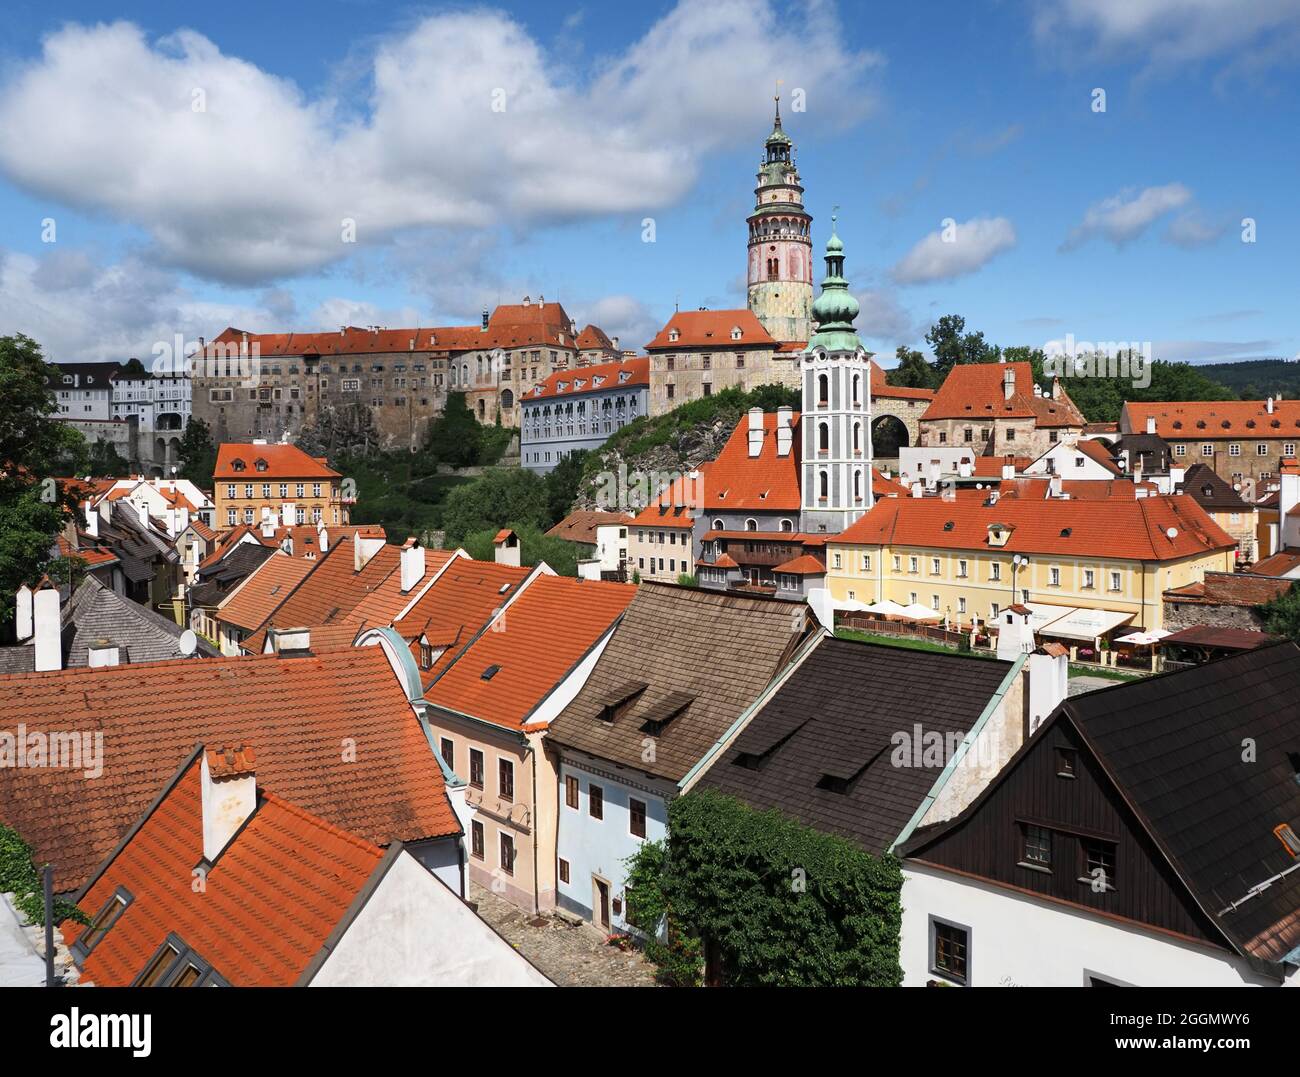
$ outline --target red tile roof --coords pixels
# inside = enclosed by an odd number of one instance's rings
[[[633,519],[632,525],[642,527],[675,527],[688,528],[693,526],[694,520],[695,501],[704,491],[712,461],[706,461],[697,466],[696,470],[704,477],[697,482],[685,474],[663,487]]]
[[[103,773],[94,778],[77,769],[14,769],[0,783],[0,816],[31,845],[37,861],[54,863],[59,892],[78,888],[140,815],[194,744],[255,744],[259,777],[287,798],[329,821],[379,845],[456,834],[460,829],[447,799],[442,776],[402,686],[379,646],[300,657],[261,656],[232,659],[180,660],[0,677],[0,690],[8,720],[34,731],[83,730],[103,733]]]
[[[339,473],[329,468],[322,459],[313,457],[291,444],[222,443],[219,447],[213,481],[257,482],[283,479],[298,480],[336,479],[341,477]],[[256,465],[260,459],[267,463],[266,470],[259,470]],[[243,461],[244,470],[235,470],[235,461]]]
[[[1257,575],[1252,573],[1238,573],[1206,572],[1202,581],[1164,591],[1165,601],[1185,602],[1195,604],[1253,606],[1265,604],[1280,595],[1288,592],[1296,581],[1291,579]]]
[[[776,342],[749,308],[728,310],[678,311],[646,347],[647,351],[681,350],[692,348],[730,350],[753,348],[776,349]],[[738,339],[733,339],[732,332],[737,328],[741,331]],[[674,329],[679,335],[677,340],[671,339]]]
[[[1111,453],[1108,445],[1103,441],[1096,439],[1081,439],[1073,446],[1079,451],[1116,475],[1121,475],[1122,471]]]
[[[764,435],[759,457],[750,457],[748,447],[749,416],[743,416],[707,473],[705,496],[706,512],[756,510],[798,512],[801,507],[799,479],[800,413],[794,412],[791,418],[793,432],[791,449],[784,457],[777,454],[777,413],[764,413]]]
[[[1300,435],[1300,400],[1279,400],[1274,402],[1274,411],[1270,415],[1265,401],[1126,402],[1123,407],[1122,425],[1136,433],[1146,433],[1148,416],[1156,418],[1156,434],[1167,440],[1193,440],[1199,437],[1287,438],[1296,441]]]
[[[587,325],[578,335],[576,342],[577,346],[580,350],[614,350],[614,344],[604,331],[593,325]]]
[[[614,625],[637,591],[634,585],[591,581],[541,574],[525,585],[490,626],[432,683],[425,696],[431,703],[514,730],[526,724],[533,711]]]
[[[1035,396],[1032,368],[1028,362],[961,364],[954,366],[922,416],[922,420],[960,419],[968,418],[974,420],[1033,418],[1037,427],[1084,427],[1085,420],[1062,387],[1059,399]],[[1011,401],[1004,398],[1003,379],[1008,370],[1014,375],[1014,389]]]
[[[1251,568],[1251,574],[1281,577],[1285,576],[1300,566],[1300,548],[1286,548],[1276,553],[1255,563]]]
[[[423,635],[435,649],[446,648],[429,670],[421,669],[421,677],[426,687],[450,664],[477,633],[508,600],[518,586],[530,574],[530,568],[459,558],[443,572],[406,615],[394,624],[394,628],[411,643],[411,650],[418,663],[420,656],[419,640]]]
[[[1010,463],[1017,474],[1034,461],[1032,457],[976,456],[973,462],[972,475],[976,477],[987,477],[1000,478],[1004,465]]]
[[[872,485],[873,495],[877,498],[894,495],[901,496],[910,496],[910,490],[901,483],[891,478],[884,476],[878,468],[872,468]]]
[[[612,525],[627,526],[632,520],[630,514],[592,510],[579,510],[571,513],[552,527],[546,532],[547,536],[585,544],[596,544],[598,527]]]
[[[870,374],[869,378],[870,394],[872,398],[893,399],[906,399],[932,401],[935,396],[935,389],[893,386],[888,383],[886,371],[873,359],[869,360]]]
[[[261,626],[288,598],[295,588],[315,567],[314,562],[292,557],[278,551],[270,556],[239,585],[224,601],[214,615],[217,620],[251,633]]]
[[[632,389],[649,386],[649,356],[594,364],[556,371],[521,395],[521,403],[560,397],[569,398],[620,388]]]
[[[1073,500],[1039,500],[1001,496],[994,505],[985,504],[987,498],[968,496],[947,500],[939,498],[892,498],[883,500],[833,541],[846,544],[886,544],[969,550],[999,549],[1009,557],[1014,553],[1166,561],[1232,548],[1237,544],[1190,497],[1179,495],[1107,501],[1103,512],[1095,503]],[[991,547],[988,527],[996,522],[1012,527],[1004,547]]]
[[[821,575],[825,573],[826,569],[824,564],[814,556],[810,554],[803,554],[793,559],[778,565],[772,571],[776,573],[783,573],[797,575]]]
[[[200,763],[196,759],[186,768],[79,903],[83,911],[93,918],[122,886],[133,898],[82,965],[83,980],[103,987],[130,986],[172,932],[233,986],[292,986],[310,964],[383,859],[380,847],[338,828],[269,791],[205,876],[203,892],[195,894],[193,869],[204,854]],[[62,928],[69,945],[86,929],[70,920]]]

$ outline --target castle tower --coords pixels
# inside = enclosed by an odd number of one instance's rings
[[[792,157],[793,144],[782,128],[778,98],[773,132],[766,138],[764,158],[757,175],[756,206],[749,218],[747,293],[749,308],[774,338],[780,342],[808,341],[813,291],[810,226],[811,218],[803,206],[803,189]]]
[[[811,315],[816,328],[801,358],[802,375],[801,454],[802,528],[805,532],[839,533],[861,517],[873,504],[871,477],[872,465],[869,358],[852,324],[860,309],[843,276],[843,245],[835,233],[832,216],[832,234],[826,245],[827,272],[820,295],[812,305]]]

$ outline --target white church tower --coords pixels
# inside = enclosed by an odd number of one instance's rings
[[[820,294],[812,306],[812,317],[816,328],[802,356],[801,475],[803,532],[839,533],[853,523],[872,507],[872,452],[870,432],[871,415],[868,356],[853,326],[860,307],[843,276],[843,245],[835,233],[832,216],[832,234],[826,245],[827,272]]]

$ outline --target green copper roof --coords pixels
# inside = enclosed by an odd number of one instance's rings
[[[826,245],[827,274],[822,283],[822,292],[813,303],[812,314],[816,327],[808,348],[821,347],[828,351],[855,351],[862,346],[853,324],[861,307],[849,290],[848,283],[843,276],[844,255],[842,242],[835,232],[836,217],[832,215],[832,233]]]
[[[782,125],[779,109],[779,98],[775,98],[776,104],[774,127],[772,132],[766,140],[766,144],[781,143],[789,144],[791,141],[784,131]]]

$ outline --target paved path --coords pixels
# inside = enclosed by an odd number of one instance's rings
[[[38,955],[19,923],[15,912],[4,897],[0,895],[0,987],[45,986],[45,967],[43,958]]]
[[[1071,674],[1068,683],[1068,693],[1070,697],[1076,696],[1104,688],[1111,687],[1120,683],[1128,683],[1105,677],[1088,675],[1077,675]]]
[[[588,925],[575,925],[559,917],[547,916],[539,918],[527,913],[478,884],[470,882],[469,900],[477,905],[478,913],[538,968],[559,986],[654,986],[654,968],[638,950],[624,951],[606,944],[604,935]],[[533,926],[540,919],[543,926]]]

